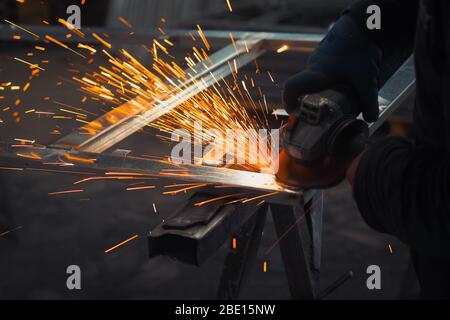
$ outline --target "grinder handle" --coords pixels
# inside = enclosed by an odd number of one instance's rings
[[[356,117],[360,112],[358,107],[351,89],[347,87],[338,87],[340,88],[330,89],[315,93],[299,97],[299,101],[298,116],[306,120],[312,124],[316,124],[320,122],[325,108],[331,108],[345,115],[351,115]]]

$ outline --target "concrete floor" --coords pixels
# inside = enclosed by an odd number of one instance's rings
[[[188,266],[164,257],[148,260],[145,233],[171,214],[182,204],[185,196],[163,196],[160,189],[135,192],[125,192],[126,184],[113,182],[98,182],[87,184],[84,193],[50,197],[47,193],[73,188],[74,177],[38,172],[21,172],[1,170],[0,175],[3,185],[0,194],[10,202],[10,214],[2,213],[0,231],[20,228],[0,237],[0,298],[93,298],[214,299],[226,249],[223,247],[201,267]],[[348,270],[354,271],[354,277],[327,298],[331,299],[390,299],[415,296],[417,288],[408,289],[400,295],[409,259],[407,248],[394,238],[374,232],[363,222],[352,199],[350,187],[345,183],[325,192],[322,270],[322,288],[326,287]],[[41,98],[48,95],[54,100],[77,106],[81,97],[67,84],[56,87],[55,83],[62,65],[66,66],[72,62],[57,50],[52,50],[52,67],[32,84],[21,105],[22,121],[16,126],[10,113],[2,114],[3,123],[0,127],[0,137],[8,141],[15,137],[34,138],[40,143],[48,143],[58,138],[47,133],[58,126],[64,135],[80,123],[56,122],[56,120],[25,116],[22,111],[32,107],[44,110],[55,110],[55,105]],[[270,218],[265,228],[258,261],[242,293],[241,298],[255,299],[288,298],[289,294],[278,249],[274,249],[268,258],[261,255],[277,240]],[[4,47],[0,53],[0,82],[23,82],[27,69],[19,63],[11,61],[18,51],[18,47]],[[131,136],[118,147],[131,148],[138,154],[157,154],[167,148],[155,139],[150,133]],[[73,264],[80,265],[82,272],[82,291],[69,291],[66,287],[66,267]],[[380,265],[382,273],[382,290],[371,291],[366,288],[366,267],[373,264]],[[136,234],[140,236],[107,255],[104,250]],[[262,273],[262,259],[268,259],[268,273]],[[2,106],[12,104],[14,96],[0,102]],[[91,109],[101,112],[102,106],[93,104]],[[152,203],[157,206],[158,214],[153,211]],[[389,243],[394,250],[391,254],[388,248]]]

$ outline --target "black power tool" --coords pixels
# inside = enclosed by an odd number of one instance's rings
[[[279,168],[276,175],[279,182],[290,188],[326,188],[337,184],[345,178],[345,172],[350,161],[363,150],[369,135],[368,124],[362,120],[357,119],[358,110],[354,101],[350,99],[352,95],[346,90],[328,90],[300,97],[298,101],[299,105],[295,114],[292,114],[283,130],[281,141],[282,146],[279,159]]]

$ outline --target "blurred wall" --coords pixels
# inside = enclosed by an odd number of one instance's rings
[[[194,17],[203,15],[206,12],[213,12],[228,11],[227,7],[226,0],[110,0],[109,13],[108,12],[107,26],[120,28],[124,27],[117,19],[118,16],[122,16],[128,20],[136,29],[144,29],[151,28],[159,23],[161,17],[166,18],[170,26],[176,26],[178,21],[182,21]],[[295,10],[304,12],[313,11],[316,13],[325,12],[339,12],[355,0],[229,0],[234,8],[247,4],[253,4],[263,9],[277,5]]]

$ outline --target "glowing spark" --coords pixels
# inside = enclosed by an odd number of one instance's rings
[[[59,18],[58,21],[60,23],[66,27],[68,29],[79,36],[80,38],[84,38],[85,36],[85,34],[79,30],[74,26],[65,20],[61,18]]]
[[[281,53],[287,51],[289,49],[288,45],[283,45],[282,47],[278,48],[276,52],[279,53]]]
[[[112,45],[103,39],[98,35],[96,33],[92,33],[92,36],[105,46],[109,48],[110,50],[112,47]]]
[[[95,163],[97,159],[95,158],[86,158],[70,154],[66,153],[65,155],[64,153],[64,157],[69,160],[72,161],[84,163]]]
[[[64,191],[52,192],[48,193],[48,195],[60,195],[74,193],[80,193],[85,191],[81,189],[77,189],[75,190],[68,190]]]
[[[77,47],[83,49],[89,50],[92,54],[94,54],[98,51],[97,50],[87,45],[81,44],[83,43],[78,43]]]
[[[120,22],[127,26],[127,27],[132,28],[132,25],[124,18],[120,16],[118,18]]]
[[[14,140],[19,142],[24,143],[34,144],[35,142],[35,140],[22,139],[18,138],[14,138]]]
[[[267,271],[267,261],[264,261],[263,264],[263,272],[266,273]]]
[[[143,186],[141,187],[130,187],[125,189],[128,191],[144,190],[150,189],[154,189],[157,187],[155,186]]]
[[[139,235],[135,235],[129,238],[130,239],[125,240],[114,246],[104,251],[104,253],[108,253],[127,243],[139,237]]]
[[[229,11],[232,12],[233,10],[231,5],[230,0],[226,0]]]
[[[85,56],[74,50],[69,47],[63,43],[52,37],[46,34],[45,39],[58,45],[78,55],[83,58],[87,58]]]
[[[237,240],[238,239],[234,238],[232,240],[232,249],[234,249],[234,251],[237,247]]]
[[[199,184],[194,186],[183,188],[178,190],[170,191],[163,192],[163,194],[173,195],[179,193],[194,189],[204,187],[208,185],[207,183],[203,184]]]
[[[279,193],[277,190],[276,192],[274,192],[262,195],[247,199],[246,200],[242,201],[242,203],[246,203],[249,202],[263,198],[273,196]]]
[[[156,208],[155,203],[152,203],[155,214],[157,213],[157,209]]]
[[[38,39],[40,38],[40,36],[20,26],[6,19],[4,19],[4,21],[25,32],[31,35],[32,35]]]
[[[210,45],[205,36],[200,26],[201,25],[197,25],[198,31],[199,34],[208,51],[209,51],[211,47],[210,46]]]
[[[31,63],[16,57],[13,58],[18,61],[28,65],[32,68],[34,69],[35,68],[39,69],[43,71],[44,71],[46,70],[42,68],[37,64],[33,64]]]
[[[226,195],[214,198],[200,202],[194,204],[194,206],[201,206],[205,204],[206,204],[223,199],[232,197],[241,195],[244,193],[236,193],[234,194]]]
[[[393,254],[393,249],[391,245],[392,244],[388,244],[388,247],[390,254]]]

